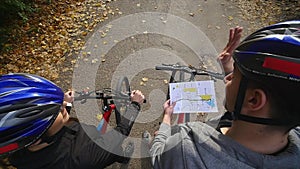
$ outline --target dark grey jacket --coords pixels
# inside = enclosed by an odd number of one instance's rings
[[[162,123],[158,133],[153,142],[150,152],[152,156],[152,162],[155,169],[160,169],[164,168],[169,169],[173,168],[180,169],[194,168],[225,169],[244,169],[257,168],[255,169],[263,168],[293,169],[300,168],[300,129],[298,128],[291,130],[289,137],[290,142],[288,146],[284,151],[274,155],[265,155],[254,152],[244,147],[230,138],[220,133],[213,128],[201,122],[194,122],[190,123],[179,125],[176,133],[171,136],[171,128],[169,125]]]

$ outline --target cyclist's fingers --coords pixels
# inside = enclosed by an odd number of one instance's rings
[[[170,103],[170,99],[166,101],[163,105],[164,109],[168,107],[169,107]]]
[[[136,101],[140,103],[144,103],[143,102],[145,98],[145,97],[142,92],[138,90],[133,90],[135,91],[132,91],[131,95],[131,99],[132,101]]]
[[[229,33],[229,42],[233,39],[234,35],[235,28],[234,30],[234,28],[230,28]],[[229,43],[226,45],[229,46]]]
[[[139,90],[134,90],[133,89],[132,94],[136,95],[134,94],[141,95],[142,95],[142,92]]]
[[[70,98],[74,99],[74,96],[75,92],[73,91],[69,91],[68,94]]]
[[[71,90],[69,94],[70,94],[71,97],[74,97],[75,91]]]
[[[70,103],[74,101],[74,91],[69,91],[65,93],[64,96],[64,101],[65,101]]]
[[[175,107],[176,103],[177,102],[173,102],[171,106],[173,107],[171,108]]]
[[[233,51],[237,46],[240,42],[241,37],[242,35],[243,27],[238,26],[234,28],[230,28],[229,39],[225,48],[224,47],[224,51],[226,51],[230,53],[234,52]]]
[[[138,93],[141,97],[142,100],[146,99],[145,98],[144,94],[140,91],[138,91]]]
[[[164,103],[167,104],[169,105],[170,103],[170,99],[169,99]]]
[[[70,96],[74,96],[74,93],[76,93],[72,90],[68,90],[65,94],[69,95]]]

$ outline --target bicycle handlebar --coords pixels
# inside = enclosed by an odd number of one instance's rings
[[[103,99],[101,100],[107,99],[105,100],[112,99],[130,99],[129,93],[128,95],[122,94],[114,94],[110,91],[108,90],[104,90],[106,91],[99,91],[83,92],[85,91],[79,92],[75,92],[80,95],[74,97],[74,101],[79,101],[89,99]]]
[[[111,93],[113,92],[108,92],[100,91],[86,92],[82,91],[84,92],[75,92],[79,94],[79,96],[74,97],[74,101],[83,101],[89,99],[99,99],[106,100],[115,99],[130,100],[130,93],[126,94],[121,93],[115,94]],[[145,98],[143,103],[146,103],[146,99]],[[91,95],[94,94],[96,95]]]
[[[217,79],[223,80],[224,79],[224,75],[220,73],[209,71],[193,67],[194,66],[182,66],[177,64],[171,65],[163,64],[159,66],[154,67],[156,68],[154,69],[159,70],[176,71],[182,71],[190,74],[199,75],[206,75],[211,76]]]

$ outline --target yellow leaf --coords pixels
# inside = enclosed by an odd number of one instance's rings
[[[103,118],[103,115],[101,114],[97,114],[96,117],[99,121]]]
[[[146,85],[142,80],[140,83],[141,86],[145,86]]]
[[[85,36],[89,33],[86,32],[82,32],[82,36]]]
[[[147,77],[143,77],[142,80],[143,82],[147,82],[149,79]]]
[[[194,15],[194,13],[189,13],[189,15],[193,17]]]

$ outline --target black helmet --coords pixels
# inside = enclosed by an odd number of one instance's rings
[[[60,112],[63,101],[64,95],[63,91],[53,83],[39,76],[27,74],[9,74],[0,76],[0,156],[6,155],[17,150],[28,146],[35,142],[52,124],[55,120],[59,112]]]
[[[247,84],[247,79],[259,80],[270,83],[275,82],[282,82],[280,84],[297,86],[300,81],[300,21],[288,21],[266,27],[255,32],[242,41],[235,51],[233,57],[236,64],[243,76],[240,85],[234,112],[234,116],[235,118],[255,123],[279,125],[283,124],[284,122],[271,119],[265,119],[241,115],[240,112]]]

